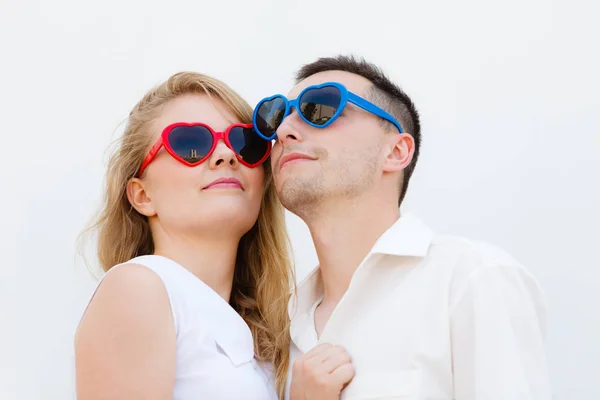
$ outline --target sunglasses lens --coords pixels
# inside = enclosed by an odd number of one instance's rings
[[[262,138],[251,128],[233,127],[229,133],[229,141],[233,149],[242,160],[248,164],[256,164],[263,159],[269,150],[269,144],[270,142]]]
[[[276,97],[270,100],[262,102],[258,106],[256,117],[256,129],[264,136],[268,138],[273,138],[278,128],[283,120],[286,108],[286,102],[284,98],[280,97]]]
[[[202,126],[179,126],[172,129],[168,138],[170,146],[175,153],[182,159],[190,163],[195,163],[206,157],[212,147],[213,141],[212,133],[206,128]]]
[[[300,111],[305,119],[316,125],[323,125],[329,121],[336,113],[341,103],[341,93],[335,86],[326,86],[321,88],[309,89],[303,94],[299,100]]]

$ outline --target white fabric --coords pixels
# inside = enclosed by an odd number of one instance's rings
[[[342,345],[350,352],[355,368],[355,377],[342,393],[341,399],[502,400],[550,400],[551,396],[544,346],[546,331],[546,305],[545,296],[533,277],[509,255],[495,247],[454,237],[437,236],[414,215],[408,214],[403,216],[382,235],[357,269],[346,292],[332,313],[319,339],[315,334],[313,307],[323,293],[321,276],[317,267],[298,287],[297,296],[292,296],[290,303],[292,345],[291,364],[300,355],[322,342]],[[289,398],[290,371],[286,398]]]
[[[177,350],[175,386],[173,396],[173,400],[254,399],[277,399],[273,380],[254,359],[253,339],[249,327],[236,311],[218,294],[184,267],[165,257],[149,255],[134,258],[128,262],[145,266],[157,274],[164,284],[168,295],[175,325]]]

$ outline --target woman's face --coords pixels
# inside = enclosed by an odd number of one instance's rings
[[[215,237],[234,234],[241,236],[249,230],[257,220],[262,197],[264,181],[264,166],[249,168],[240,163],[233,152],[221,139],[210,157],[196,167],[189,167],[176,160],[163,148],[159,152],[146,169],[142,178],[132,180],[129,189],[129,197],[137,210],[151,218],[156,218],[167,234],[207,234]],[[176,122],[201,122],[208,125],[216,132],[225,131],[231,124],[241,122],[230,112],[222,101],[198,94],[187,94],[172,100],[166,104],[150,131],[156,141],[165,127]],[[222,183],[214,182],[222,178],[232,178],[239,183]]]

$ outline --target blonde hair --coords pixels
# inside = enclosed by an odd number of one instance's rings
[[[166,103],[180,95],[196,93],[215,97],[223,101],[234,115],[243,123],[251,123],[252,109],[246,101],[221,81],[202,74],[190,72],[181,72],[172,76],[165,82],[146,93],[130,113],[125,130],[109,160],[106,176],[106,185],[102,208],[94,222],[84,233],[97,232],[97,255],[104,271],[138,256],[152,254],[155,248],[147,217],[140,214],[130,205],[126,192],[128,181],[137,174],[143,160],[153,143],[153,137],[148,131]],[[293,275],[289,253],[289,243],[285,227],[284,210],[276,195],[269,162],[264,162],[265,182],[260,212],[255,225],[242,238],[239,244],[230,303],[248,324],[253,336],[256,357],[261,361],[273,363],[278,394],[283,397],[289,361],[289,321],[287,306]]]

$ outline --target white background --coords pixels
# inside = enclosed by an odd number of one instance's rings
[[[437,231],[489,241],[509,251],[533,272],[547,293],[550,312],[548,351],[555,399],[599,400],[600,354],[600,211],[599,50],[598,3],[574,0],[432,1],[223,1],[31,1],[1,0],[0,17],[0,209],[2,213],[0,225],[0,399],[73,399],[72,334],[95,284],[75,250],[75,238],[99,204],[108,144],[120,133],[119,125],[146,90],[179,70],[197,70],[224,80],[254,104],[263,96],[289,90],[295,69],[319,56],[353,52],[378,64],[413,97],[422,115],[423,139],[422,153],[404,209],[415,211]],[[290,215],[289,224],[300,278],[314,265],[315,255],[307,230],[300,221]]]

